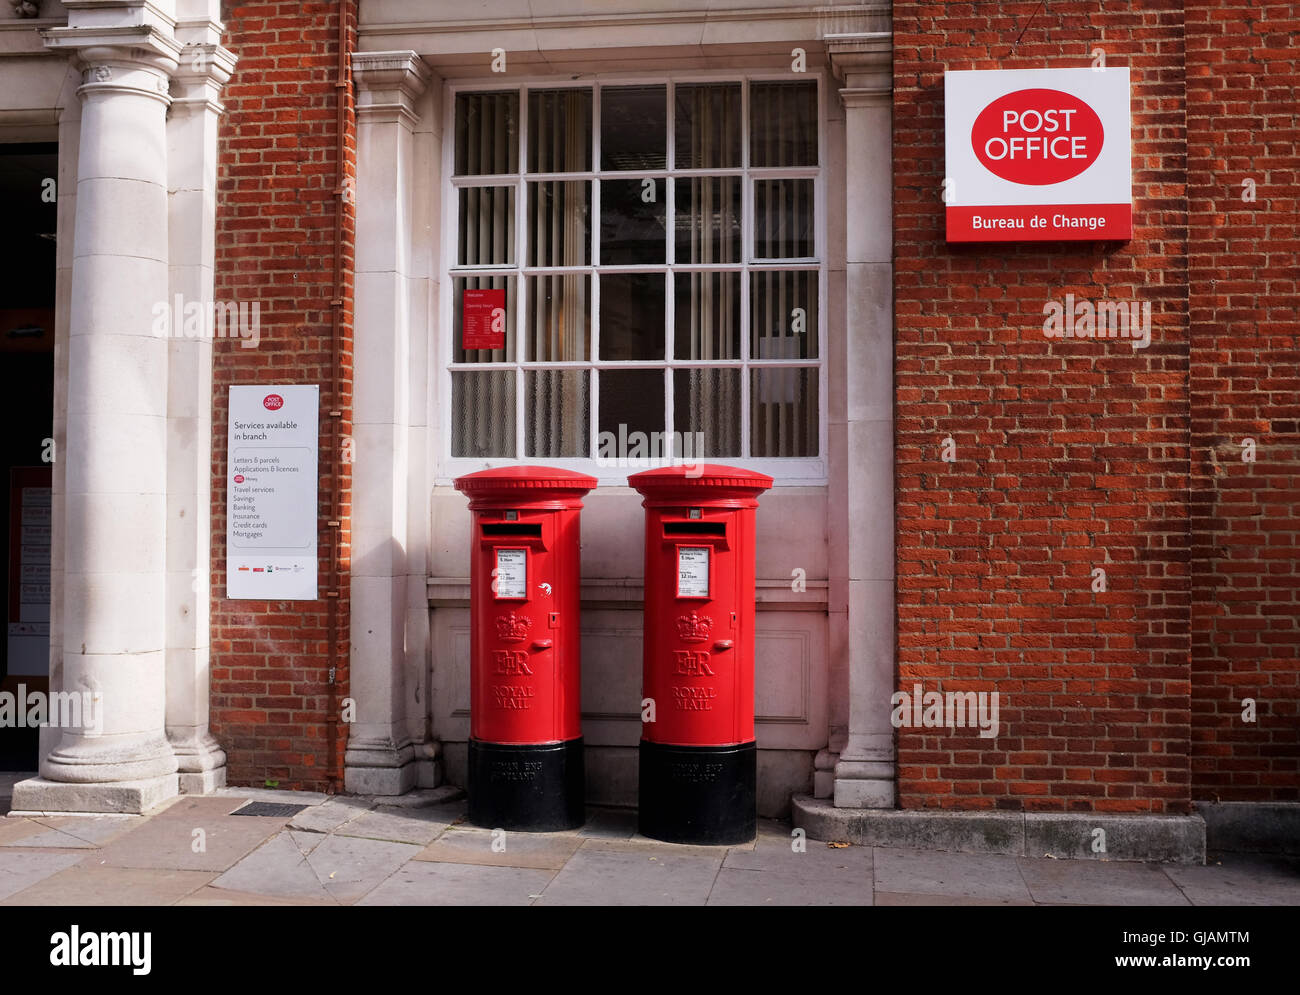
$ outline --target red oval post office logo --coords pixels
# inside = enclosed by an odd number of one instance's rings
[[[236,474],[233,479],[235,483],[243,483],[245,479],[244,475],[240,474]]]
[[[266,396],[263,401],[264,407],[272,411],[280,409],[284,403],[283,396],[273,393]]]
[[[1104,142],[1104,129],[1099,116],[1088,104],[1073,94],[1046,88],[1029,88],[1003,95],[986,106],[975,119],[971,133],[973,150],[981,163],[998,177],[1019,184],[1042,185],[1059,183],[1081,174],[1097,160]]]

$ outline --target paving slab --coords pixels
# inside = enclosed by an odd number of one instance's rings
[[[370,892],[420,851],[421,847],[404,843],[331,835],[326,838],[305,858],[324,889],[338,901],[348,903],[355,901]]]
[[[243,787],[226,787],[218,790],[211,796],[240,798],[250,801],[260,801],[304,805],[316,805],[324,803],[332,797],[322,792],[299,791],[265,788]]]
[[[303,857],[310,853],[327,837],[323,834],[314,832],[306,832],[294,830],[288,830],[288,835],[297,846]]]
[[[214,888],[238,892],[244,892],[279,898],[299,898],[336,904],[288,832],[281,832],[231,867],[212,882]]]
[[[876,891],[874,895],[874,904],[879,907],[960,907],[979,906],[983,907],[1000,906],[1033,906],[1033,902],[1029,900],[997,900],[956,896],[904,894]]]
[[[183,795],[173,800],[165,807],[149,815],[154,819],[170,818],[179,818],[190,819],[225,816],[244,806],[248,802],[244,798],[222,795],[207,795],[203,796]]]
[[[195,818],[182,817],[153,819],[104,846],[99,853],[100,862],[105,866],[118,867],[224,871],[282,830],[286,819],[269,817],[201,816],[195,813]]]
[[[322,833],[329,833],[366,812],[373,806],[369,800],[342,796],[335,796],[321,804],[312,806],[295,815],[289,824],[291,829]]]
[[[1091,860],[1050,860],[1018,858],[1021,874],[1034,902],[1040,904],[1119,905],[1190,905],[1189,901],[1179,890],[1159,865]],[[884,890],[907,890],[885,887],[877,875],[877,885]]]
[[[46,831],[46,827],[32,819],[23,817],[6,817],[0,819],[0,845],[35,835]]]
[[[999,902],[1007,901],[1029,903],[1035,899],[1021,875],[1017,858],[1005,855],[960,853],[875,848],[873,855],[874,886],[877,891],[900,894],[941,896]]]
[[[121,868],[101,866],[84,861],[50,876],[1,902],[5,905],[76,906],[152,906],[173,904],[207,884],[216,876],[213,872],[160,869]]]
[[[868,847],[831,848],[820,842],[806,840],[806,850],[793,851],[791,836],[760,835],[753,849],[735,849],[726,856],[722,869],[709,895],[708,905],[770,905],[774,906],[849,905],[872,905],[872,850]]]
[[[29,820],[37,831],[14,842],[8,842],[0,845],[33,848],[79,849],[93,849],[146,823],[140,816],[126,815],[105,815],[101,816],[58,817],[42,817]]]
[[[630,839],[637,831],[637,812],[617,809],[596,809],[588,811],[585,825],[571,832],[584,839]]]
[[[1164,872],[1193,905],[1300,905],[1300,861],[1293,857],[1233,854],[1224,855],[1206,866],[1172,866],[1164,868]]]
[[[704,905],[722,862],[722,856],[671,855],[582,846],[549,884],[536,905],[593,905],[597,906],[660,905]]]
[[[559,870],[585,841],[575,836],[567,834],[539,834],[516,832],[498,838],[488,829],[452,827],[442,833],[413,859],[423,861],[554,870]]]
[[[57,852],[13,851],[0,853],[0,901],[6,900],[45,879],[75,865],[83,859],[83,854],[72,852]]]
[[[515,906],[532,904],[552,878],[554,871],[528,868],[418,861],[412,861],[404,866],[359,901],[358,905],[485,906]]]
[[[175,903],[180,906],[326,906],[337,907],[338,903],[328,897],[320,899],[311,899],[303,897],[283,898],[249,892],[245,892],[216,888],[208,885]]]
[[[381,807],[365,813],[347,822],[334,831],[334,835],[406,843],[424,846],[432,842],[453,820],[442,821],[443,810],[436,808],[397,808]]]

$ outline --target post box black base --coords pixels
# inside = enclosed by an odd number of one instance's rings
[[[736,844],[750,841],[756,836],[756,743],[714,747],[664,745],[641,740],[639,751],[639,832],[645,836],[669,842],[697,844]]]
[[[532,745],[502,745],[470,739],[468,751],[468,819],[479,827],[540,832],[579,828],[585,823],[583,738],[560,743]]]

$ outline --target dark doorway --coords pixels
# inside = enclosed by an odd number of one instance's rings
[[[48,693],[51,507],[50,476],[56,454],[53,450],[54,337],[57,146],[53,144],[0,144],[0,197],[6,205],[5,257],[0,278],[0,465],[0,599],[7,625],[0,646],[0,693],[10,700],[0,702],[0,771],[36,771],[39,730],[25,722],[30,695]]]

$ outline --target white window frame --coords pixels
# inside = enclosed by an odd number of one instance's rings
[[[741,263],[692,265],[698,271],[815,270],[818,278],[818,351],[816,363],[750,359],[750,279],[740,279],[741,357],[734,361],[621,360],[612,369],[757,368],[763,366],[794,369],[801,365],[818,370],[818,457],[701,457],[699,461],[735,466],[769,474],[777,486],[816,486],[829,484],[829,339],[826,181],[832,170],[828,158],[826,104],[828,85],[824,72],[716,72],[673,74],[595,73],[580,78],[535,76],[503,82],[498,76],[463,80],[444,87],[439,294],[435,350],[438,416],[435,485],[449,485],[454,478],[476,470],[536,463],[590,474],[603,485],[624,485],[629,474],[663,465],[661,460],[627,461],[627,466],[601,466],[596,457],[528,457],[524,450],[525,371],[532,369],[596,369],[599,365],[599,272],[664,272],[671,288],[674,259],[675,177],[737,175],[742,177],[743,218]],[[508,266],[459,266],[456,258],[459,221],[459,191],[462,187],[511,186],[515,188],[515,261],[512,275],[516,279],[515,342],[523,348],[528,275],[537,275],[536,268],[526,266],[528,182],[593,181],[597,177],[664,178],[668,225],[665,264],[599,265],[600,219],[599,185],[593,182],[590,210],[591,263],[581,267],[544,267],[545,273],[582,272],[591,277],[591,329],[593,359],[580,362],[524,362],[518,353],[511,364],[452,364],[456,277],[507,270]],[[742,166],[735,169],[600,171],[600,91],[603,86],[665,85],[667,89],[667,163],[674,162],[676,84],[741,82]],[[817,83],[818,160],[814,177],[815,257],[769,260],[754,256],[753,231],[754,178],[806,177],[815,167],[763,168],[757,175],[750,169],[749,85],[755,82],[811,80]],[[484,458],[452,456],[452,370],[514,370],[515,374],[515,457]],[[528,91],[589,87],[592,91],[592,171],[581,173],[527,173]],[[459,92],[518,91],[520,144],[517,173],[455,177],[455,104]],[[589,437],[594,449],[599,437],[599,377],[589,381]],[[749,440],[751,377],[741,375],[742,439]],[[675,311],[671,289],[665,295],[665,342],[670,354],[675,342]],[[665,376],[665,432],[674,432],[674,376]]]

